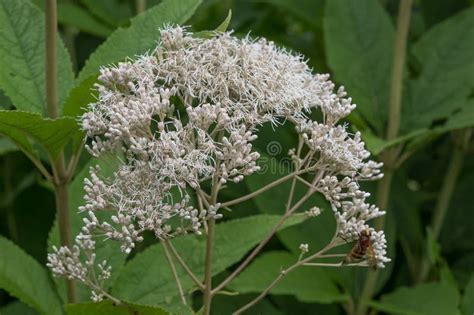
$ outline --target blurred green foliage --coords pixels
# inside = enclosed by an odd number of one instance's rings
[[[419,0],[414,2],[408,35],[406,64],[404,70],[400,136],[389,141],[385,137],[389,115],[391,73],[399,1],[392,0],[146,0],[147,10],[137,16],[135,0],[58,0],[58,18],[61,37],[58,47],[59,99],[64,117],[54,121],[44,118],[45,86],[44,9],[42,0],[0,0],[0,108],[0,157],[0,290],[0,314],[62,314],[61,305],[64,298],[64,282],[51,282],[49,271],[44,266],[48,249],[59,242],[54,209],[54,194],[50,184],[27,158],[44,163],[64,150],[70,156],[79,150],[81,134],[74,120],[94,98],[91,91],[100,67],[151,50],[159,36],[158,28],[167,23],[188,24],[193,31],[215,30],[232,13],[228,29],[238,36],[266,37],[289,50],[303,54],[315,72],[329,72],[336,83],[344,85],[358,107],[348,120],[361,132],[371,152],[380,158],[388,149],[397,150],[398,156],[387,211],[386,228],[392,262],[379,276],[373,300],[360,301],[367,271],[360,269],[302,269],[286,279],[248,314],[353,314],[354,303],[365,303],[379,313],[433,315],[474,314],[474,203],[471,195],[474,185],[474,140],[460,141],[474,125],[474,2],[466,0]],[[191,312],[178,307],[179,301],[161,246],[149,240],[126,262],[108,243],[99,248],[99,257],[111,259],[117,273],[108,287],[127,302],[141,304],[118,310],[108,303],[67,306],[67,314],[127,314],[131,310],[143,314],[164,314],[156,306],[182,314]],[[322,216],[285,228],[248,269],[228,287],[228,295],[218,295],[213,302],[214,314],[228,314],[252,299],[297,255],[300,242],[309,243],[312,248],[319,248],[330,238],[334,223],[329,207],[319,197],[307,202],[323,208]],[[273,224],[279,209],[286,201],[279,189],[289,189],[283,185],[237,207],[225,217],[232,220],[219,226],[216,251],[220,253],[215,276],[219,280],[258,243]],[[82,180],[92,162],[84,153],[70,187],[70,203],[74,234],[80,229],[81,219],[76,212],[83,195]],[[183,237],[175,243],[201,276],[204,244],[201,239]],[[265,160],[283,164],[288,150],[294,146],[296,134],[290,129],[281,128],[272,137],[278,139],[280,151]],[[223,196],[229,200],[260,187],[273,178],[255,174],[238,187],[232,184]],[[453,180],[439,234],[433,232],[433,217],[443,201],[449,180]],[[263,128],[256,146],[262,154],[268,154],[267,141],[272,128]],[[427,260],[430,267],[427,275],[420,280],[420,271]],[[194,291],[192,284],[180,269],[187,290]],[[377,190],[373,184],[367,188],[376,200]],[[80,302],[88,301],[87,292],[80,291]],[[12,107],[27,112],[11,112]]]

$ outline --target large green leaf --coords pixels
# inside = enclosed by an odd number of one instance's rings
[[[406,315],[456,315],[460,314],[458,308],[460,297],[457,288],[443,283],[428,283],[409,288],[405,287],[401,287],[392,293],[383,295],[379,302],[369,302],[374,308],[385,312]]]
[[[439,239],[442,246],[443,252],[445,255],[461,253],[467,253],[474,250],[474,244],[471,237],[474,229],[474,220],[469,219],[473,214],[472,197],[474,178],[474,172],[468,172],[460,177],[454,191],[449,205],[448,214],[445,218],[442,227]],[[469,154],[467,154],[465,159],[467,164],[469,158]]]
[[[54,289],[46,271],[39,263],[10,241],[0,236],[0,287],[26,304],[34,308],[44,315],[61,315],[62,311],[60,301]]]
[[[474,314],[474,272],[471,276],[469,281],[464,291],[464,295],[463,296],[461,305],[462,311],[464,315],[470,315]]]
[[[112,294],[124,300],[145,305],[159,305],[167,308],[167,302],[177,295],[176,285],[161,245],[157,244],[140,253],[127,263],[117,280],[112,290]],[[281,216],[269,215],[258,215],[239,219],[233,220],[216,225],[216,234],[214,246],[213,274],[216,275],[237,262],[267,235],[278,221]],[[199,278],[203,277],[204,269],[206,241],[204,236],[187,235],[173,240],[173,244],[182,257]],[[194,285],[181,267],[177,265],[177,270],[184,290],[188,292]],[[289,220],[287,226],[301,222],[302,216]]]
[[[109,301],[106,301],[98,303],[93,303],[71,304],[66,306],[67,314],[70,315],[128,315],[132,314],[149,315],[166,315],[171,314],[161,309],[144,306],[130,305],[122,305],[118,306],[114,305]]]
[[[334,0],[326,2],[324,24],[326,51],[329,66],[334,73],[336,80],[343,84],[354,101],[358,105],[358,109],[364,117],[376,130],[378,135],[382,135],[387,116],[389,97],[389,88],[394,32],[389,16],[384,10],[378,1],[370,0]]]
[[[314,28],[321,28],[321,20],[323,15],[324,1],[320,0],[264,0],[264,1],[279,7],[286,12],[293,15],[300,20],[304,21],[309,25]]]
[[[79,81],[83,80],[99,71],[100,66],[108,65],[115,62],[122,60],[128,57],[132,58],[138,54],[142,54],[153,49],[159,37],[159,28],[166,24],[179,24],[183,23],[190,18],[202,0],[164,0],[158,5],[131,20],[131,26],[125,29],[121,28],[112,33],[107,39],[89,58],[79,75]]]
[[[0,0],[0,86],[10,98],[17,109],[45,113],[45,47],[44,14],[28,0]],[[63,103],[74,81],[74,77],[69,56],[58,35],[57,59],[59,91],[59,104]]]
[[[452,106],[455,108],[460,108],[460,110],[451,115],[443,126],[439,127],[433,130],[440,133],[456,129],[466,128],[474,126],[474,99],[468,99],[470,100],[460,101],[461,104]]]
[[[410,82],[407,99],[404,103],[402,119],[402,128],[404,132],[431,126],[432,121],[448,117],[465,106],[473,106],[472,101],[469,105],[466,102],[474,87],[474,8],[470,8],[456,15],[437,25],[424,34],[413,48],[413,53],[421,66],[421,72],[416,80]]]
[[[74,119],[67,117],[59,118],[54,120],[42,117],[38,114],[19,111],[0,111],[0,133],[4,135],[14,142],[27,154],[31,157],[37,156],[34,146],[39,145],[45,150],[55,159],[67,143],[73,140],[79,138],[81,134],[77,123]]]
[[[103,0],[99,1],[93,0],[80,0],[80,2],[86,6],[92,14],[94,14],[96,17],[114,27],[122,25],[133,15],[130,4],[125,1],[115,0]]]
[[[94,75],[84,80],[77,86],[72,89],[65,103],[64,108],[64,115],[67,116],[76,117],[82,115],[87,109],[88,104],[96,101],[98,96],[98,91],[93,88],[95,83],[97,83],[97,77],[98,76]]]
[[[0,140],[0,155],[1,155],[12,152],[17,151],[18,149],[14,142],[7,138],[1,137]]]
[[[341,293],[325,271],[323,267],[299,267],[284,277],[282,281],[271,290],[271,294],[295,295],[301,302],[310,302],[329,303],[347,300],[348,296]],[[264,254],[258,258],[238,277],[228,287],[240,293],[257,293],[261,292],[279,275],[281,271],[293,265],[297,260],[298,256],[282,251],[272,251]]]
[[[227,295],[219,294],[214,297],[212,301],[212,310],[213,314],[231,314],[238,309],[252,300],[255,296],[254,294],[238,295]],[[279,315],[285,315],[285,312],[276,305],[271,301],[267,299],[264,299],[254,306],[253,306],[251,310],[252,314]]]
[[[88,12],[81,7],[77,5],[70,3],[58,3],[58,19],[59,23],[69,26],[77,27],[80,30],[87,33],[101,37],[106,37],[112,32],[112,28],[108,27],[97,20]]]
[[[8,304],[7,305],[0,308],[0,314],[5,315],[20,315],[18,314],[25,315],[38,315],[38,312],[33,309],[27,305],[17,300]]]
[[[83,220],[84,214],[79,214],[78,207],[84,204],[83,198],[85,193],[83,185],[84,178],[89,175],[89,167],[99,164],[103,172],[107,175],[112,174],[114,169],[112,161],[106,161],[98,163],[96,159],[91,159],[87,165],[78,173],[72,182],[69,187],[69,207],[72,235],[75,236],[80,232],[83,225]],[[119,273],[120,269],[124,264],[126,257],[120,250],[118,243],[111,241],[106,241],[97,238],[96,247],[97,262],[101,262],[105,259],[112,268],[112,278],[108,280],[105,286],[109,287],[115,280]],[[59,246],[59,229],[56,221],[49,235],[48,243],[50,250],[53,245]],[[78,301],[88,301],[90,298],[90,290],[81,284],[78,284]],[[63,298],[67,295],[63,279],[59,279],[55,282],[59,288],[59,292]],[[100,220],[104,213],[98,213],[97,216]]]
[[[298,246],[302,243],[308,243],[310,247],[314,250],[320,249],[329,243],[335,232],[336,224],[333,213],[329,205],[322,195],[318,193],[314,193],[298,210],[307,211],[313,206],[317,206],[321,208],[322,212],[319,216],[309,219],[297,226],[288,228],[278,233],[279,237],[289,250],[299,252]],[[245,181],[250,191],[254,191],[288,174],[290,159],[288,158],[280,160],[276,158],[261,152],[261,157],[259,164],[262,168],[260,172],[249,177]],[[258,208],[262,213],[273,214],[283,214],[287,203],[292,183],[291,179],[257,196],[252,200],[257,204]],[[293,205],[310,189],[304,184],[296,180],[295,192],[292,203]],[[273,150],[269,145],[267,151]]]

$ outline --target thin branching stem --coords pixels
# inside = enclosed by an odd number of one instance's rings
[[[302,265],[305,266],[314,266],[319,267],[317,266],[330,267],[340,267],[343,265],[340,262],[338,263],[306,263]]]
[[[36,167],[40,172],[46,179],[47,180],[52,183],[54,180],[53,176],[46,168],[43,164],[40,159],[38,159],[34,156],[26,152],[23,153],[31,160],[31,161]]]
[[[188,305],[187,304],[185,296],[178,273],[177,272],[176,267],[170,253],[170,250],[166,242],[163,242],[163,246],[167,260],[171,269],[173,276],[175,280],[176,284],[181,300],[184,305]]]
[[[313,170],[313,168],[306,168],[301,170],[295,171],[272,182],[255,191],[251,193],[233,200],[226,202],[222,203],[223,208],[224,207],[228,207],[233,205],[238,204],[251,199],[259,195],[280,184],[295,177],[295,176],[303,174],[309,172]]]
[[[202,290],[205,288],[203,284],[197,277],[179,254],[175,248],[170,240],[165,240],[164,242],[166,247],[168,247],[170,251],[183,268],[194,283]]]
[[[322,254],[339,245],[341,245],[333,240],[328,245],[316,253],[304,259],[298,261],[289,267],[281,271],[279,275],[270,283],[264,291],[254,299],[233,313],[235,315],[240,314],[254,306],[266,296],[281,280],[291,272],[297,268],[306,264],[313,260],[318,258]],[[336,264],[334,264],[330,264],[332,268]],[[324,266],[329,266],[328,264],[324,264]],[[336,265],[340,266],[340,263]]]
[[[291,206],[296,186],[296,179],[298,175],[294,175],[292,181],[289,195],[288,200],[286,206],[285,212],[287,212]],[[296,154],[296,156],[299,160],[303,146],[304,142],[302,137],[300,134],[299,139],[298,146]],[[295,170],[298,171],[300,170],[303,164],[304,163],[300,163],[300,161],[296,161],[295,164]],[[309,154],[308,152],[307,157]]]
[[[204,284],[203,311],[203,315],[209,315],[211,310],[211,305],[213,296],[212,285],[212,263],[214,247],[215,227],[215,218],[210,218],[207,223],[207,227],[208,231],[207,235],[205,263],[204,274]],[[216,205],[218,197],[219,191],[221,185],[219,181],[219,174],[218,172],[214,174],[212,182],[212,189],[210,199],[210,204]],[[222,137],[222,132],[216,136],[218,137]],[[219,169],[219,163],[217,163],[216,169]]]
[[[221,290],[237,276],[260,252],[276,233],[280,228],[293,213],[295,211],[316,191],[312,188],[310,188],[305,195],[302,196],[298,202],[287,211],[285,213],[275,225],[269,233],[259,244],[233,272],[223,281],[215,288],[213,290],[213,294]],[[318,172],[315,176],[313,183],[318,181],[323,177],[324,172]]]

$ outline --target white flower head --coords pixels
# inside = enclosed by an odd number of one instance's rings
[[[206,220],[222,218],[220,202],[211,200],[204,192],[205,182],[221,187],[230,182],[237,183],[259,170],[257,162],[260,157],[252,145],[262,124],[272,124],[276,128],[284,122],[294,124],[296,130],[314,158],[307,162],[309,167],[325,174],[315,186],[330,202],[338,223],[338,236],[354,239],[367,226],[365,222],[384,213],[366,203],[367,194],[359,188],[358,181],[380,179],[380,164],[366,159],[370,156],[359,133],[351,134],[345,125],[337,124],[355,108],[342,87],[336,90],[328,75],[313,73],[302,56],[288,52],[265,39],[237,38],[228,33],[220,33],[211,38],[198,38],[181,27],[167,27],[161,31],[161,38],[155,50],[134,60],[129,59],[114,66],[102,68],[96,87],[99,93],[97,101],[91,104],[80,121],[88,139],[87,148],[92,155],[99,158],[108,155],[116,156],[120,164],[114,173],[105,176],[99,167],[91,168],[90,177],[84,181],[85,204],[79,209],[87,214],[82,232],[72,250],[65,248],[56,249],[49,257],[49,265],[55,274],[69,277],[87,283],[87,271],[95,262],[90,255],[83,264],[79,251],[90,252],[95,247],[91,235],[100,235],[120,242],[122,251],[128,255],[142,239],[144,231],[151,231],[160,240],[191,232],[200,234]],[[381,264],[385,261],[383,232],[374,232],[374,243],[377,247]],[[103,296],[103,291],[91,283],[92,299],[99,301]],[[110,213],[110,217],[100,221],[94,214],[99,211]],[[314,121],[310,118],[313,111],[322,113],[322,122]],[[104,280],[111,272],[105,265],[99,265]],[[296,150],[289,150],[296,165],[304,162],[296,156]],[[318,216],[321,210],[314,206],[307,215]],[[196,204],[192,199],[197,196],[208,202]],[[307,251],[303,243],[300,250]]]

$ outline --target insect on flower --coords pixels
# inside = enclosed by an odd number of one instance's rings
[[[358,239],[351,250],[347,255],[342,262],[342,265],[353,263],[357,263],[367,259],[368,266],[375,270],[377,269],[377,262],[371,240],[371,234],[370,230],[366,229],[360,232],[360,234]]]

